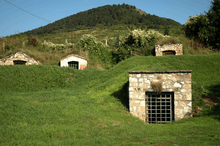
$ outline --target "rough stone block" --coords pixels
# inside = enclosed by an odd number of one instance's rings
[[[139,87],[143,88],[144,87],[144,83],[139,83]]]
[[[183,96],[183,100],[192,100],[192,94],[190,93],[188,93]]]
[[[129,82],[133,83],[137,83],[138,80],[136,79],[138,78],[130,77],[129,78]]]
[[[141,101],[140,104],[141,107],[145,107],[145,101]]]
[[[186,92],[186,89],[180,89],[181,92]]]
[[[139,78],[139,83],[143,83],[144,81],[144,79],[143,78]]]
[[[173,86],[175,88],[181,88],[183,86],[180,84],[181,83],[175,82]]]
[[[139,78],[141,77],[141,74],[138,74],[136,75],[138,79]]]
[[[182,100],[183,98],[184,97],[180,94],[174,94],[175,101],[176,100]]]
[[[187,89],[188,88],[192,89],[191,88],[191,84],[185,84],[184,83],[183,88]]]
[[[131,82],[129,83],[131,87],[138,87],[138,83],[135,83]]]

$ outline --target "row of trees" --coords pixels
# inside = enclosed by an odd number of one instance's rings
[[[186,36],[192,39],[196,40],[203,44],[207,47],[211,47],[211,48],[219,50],[220,48],[220,0],[213,0],[212,4],[208,12],[204,12],[206,13],[203,15],[202,14],[194,16],[189,18],[185,25],[185,30]]]

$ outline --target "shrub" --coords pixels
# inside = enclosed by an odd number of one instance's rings
[[[8,44],[6,44],[5,47],[5,51],[14,50],[15,48],[16,47]]]
[[[155,30],[151,29],[147,31],[139,29],[134,29],[136,30],[130,31],[128,37],[124,38],[118,38],[119,42],[120,40],[119,48],[120,49],[116,50],[115,54],[118,54],[117,60],[121,61],[122,58],[122,60],[128,58],[128,56],[139,55],[152,55],[152,50],[154,49],[155,43],[158,40],[166,36],[164,36],[164,35]],[[127,53],[124,52],[127,51]]]
[[[88,51],[89,53],[89,57],[99,62],[101,62],[105,64],[105,65],[110,64],[113,62],[112,57],[112,53],[111,48],[105,45],[101,42],[97,41],[95,37],[91,35],[87,34],[86,34],[82,36],[80,40],[78,46],[79,44],[80,48],[82,48],[83,51]]]
[[[219,26],[220,2],[219,0],[214,0],[208,12],[205,12],[205,15],[202,15],[202,14],[191,17],[188,19],[185,25],[185,33],[188,38],[198,41],[203,44],[207,47],[212,47],[218,49],[220,48],[219,41],[220,41],[219,37],[220,31]]]
[[[36,37],[29,36],[28,39],[28,44],[33,46],[36,47],[39,43]]]

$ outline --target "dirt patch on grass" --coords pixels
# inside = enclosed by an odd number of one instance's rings
[[[203,99],[206,104],[206,106],[211,106],[216,105],[220,103],[220,96],[212,95],[206,95]]]
[[[202,108],[198,106],[196,109],[194,109],[192,113],[194,114],[192,115],[199,115],[199,114],[202,110]]]
[[[213,107],[211,106],[216,105],[220,104],[220,96],[212,95],[207,95],[203,97],[203,99],[207,107]],[[197,108],[193,110],[193,115],[198,115],[203,109],[202,108],[198,106]]]

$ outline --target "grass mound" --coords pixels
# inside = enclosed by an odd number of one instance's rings
[[[220,122],[219,107],[215,106],[201,115],[168,124],[160,125],[147,124],[130,114],[128,110],[128,70],[193,70],[192,74],[193,94],[193,106],[205,104],[202,101],[202,96],[208,94],[217,94],[220,92],[215,92],[220,83],[219,82],[220,78],[218,74],[220,71],[220,54],[214,54],[212,55],[190,55],[178,56],[148,57],[133,57],[121,62],[109,70],[74,70],[70,68],[62,68],[54,66],[0,66],[0,130],[0,145],[127,145],[167,145],[171,144],[182,145],[192,144],[199,145],[216,145],[220,143],[219,139],[220,133],[218,129]],[[68,78],[73,78],[73,81],[67,82]]]
[[[78,71],[71,68],[63,68],[56,66],[51,66],[47,65],[43,66],[39,65],[31,65],[29,66],[0,66],[0,82],[1,80],[0,88],[4,90],[17,91],[35,91],[49,89],[56,87],[65,87],[70,85],[76,78],[76,73],[74,72]]]

